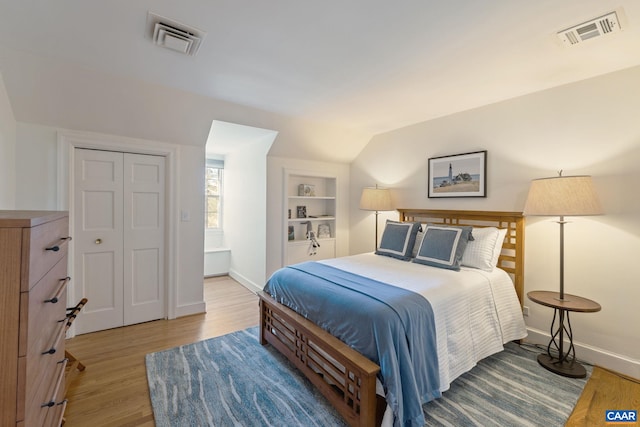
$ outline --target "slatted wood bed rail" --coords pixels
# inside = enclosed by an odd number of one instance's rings
[[[386,402],[375,394],[377,377],[380,367],[313,323],[278,302],[265,292],[259,292],[260,304],[260,341],[262,345],[270,344],[289,359],[321,392],[351,426],[371,427],[380,424]],[[425,223],[460,225],[471,225],[475,227],[493,226],[508,229],[498,266],[512,276],[517,295],[522,306],[524,283],[524,218],[521,213],[513,212],[398,209],[401,221],[415,221]]]

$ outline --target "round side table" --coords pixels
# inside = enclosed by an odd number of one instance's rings
[[[550,371],[563,376],[575,378],[582,378],[586,376],[586,369],[576,361],[572,330],[569,317],[569,312],[596,312],[601,310],[600,304],[589,299],[569,294],[564,294],[564,298],[560,299],[560,293],[551,291],[530,291],[527,295],[531,301],[554,309],[554,315],[551,327],[551,339],[547,347],[547,353],[538,355],[537,361],[541,365]],[[564,352],[564,336],[565,332],[569,340],[569,348]],[[552,346],[557,352],[557,357],[551,354]]]

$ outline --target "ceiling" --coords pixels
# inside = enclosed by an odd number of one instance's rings
[[[419,122],[633,66],[640,65],[640,0],[536,0],[492,0],[404,1],[360,0],[341,1],[245,0],[82,0],[30,1],[0,0],[0,44],[5,50],[0,67],[17,120],[78,127],[71,119],[64,121],[61,112],[36,106],[40,100],[31,91],[37,79],[74,80],[77,86],[90,81],[92,73],[121,83],[123,100],[136,84],[150,85],[175,100],[170,108],[206,110],[207,100],[215,100],[217,112],[225,106],[246,107],[257,119],[257,127],[272,129],[286,135],[283,129],[274,129],[272,117],[290,117],[299,129],[305,122],[353,132],[353,147],[339,146],[346,154],[338,160],[350,161],[371,136]],[[150,11],[207,32],[198,54],[194,58],[154,46],[145,33],[147,15]],[[615,10],[619,12],[623,32],[594,39],[573,47],[564,47],[556,36],[556,32]],[[173,129],[164,130],[167,140],[206,140],[209,128],[189,134]],[[146,136],[140,124],[114,126],[105,131]],[[322,141],[309,138],[309,143],[319,145],[302,152],[322,157]],[[161,116],[138,120],[162,123]],[[73,113],[79,116],[88,114],[86,106]],[[280,151],[298,153],[291,146]],[[337,150],[325,141],[325,150]],[[226,118],[208,117],[209,127],[212,120]],[[291,138],[300,144],[304,137]],[[253,124],[249,117],[243,124]]]

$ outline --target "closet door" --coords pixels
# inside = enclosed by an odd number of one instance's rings
[[[72,278],[77,300],[85,296],[89,301],[75,325],[78,334],[111,328],[123,325],[123,195],[123,154],[119,153],[93,150],[76,149],[74,159],[74,211],[75,215],[73,240],[74,252],[74,273]]]
[[[75,323],[77,333],[85,333],[153,320],[165,317],[164,241],[165,231],[165,184],[164,157],[83,149],[75,149],[74,226],[74,287],[76,300],[86,296],[89,302]]]
[[[165,188],[164,157],[124,153],[124,313],[124,326],[164,317],[165,310],[164,297],[164,202]]]

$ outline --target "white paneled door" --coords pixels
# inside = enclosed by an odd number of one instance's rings
[[[74,287],[77,299],[85,297],[89,300],[75,324],[77,333],[84,333],[153,320],[165,317],[164,294],[165,290],[164,271],[164,204],[165,196],[164,157],[148,155],[80,149],[74,151]]]

